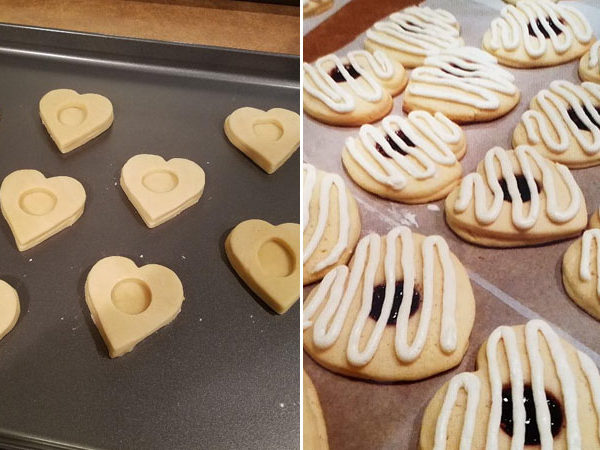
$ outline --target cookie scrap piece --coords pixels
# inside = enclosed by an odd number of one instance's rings
[[[184,297],[182,284],[176,274],[168,268],[160,265],[150,264],[138,268],[134,262],[127,258],[119,256],[112,256],[101,259],[93,266],[88,275],[85,286],[85,298],[93,321],[105,342],[111,358],[116,358],[129,352],[141,341],[169,323],[179,314]]]
[[[578,72],[581,79],[585,81],[600,83],[600,66],[599,62],[600,58],[600,41],[596,41],[585,54],[581,57]]]
[[[176,158],[166,161],[159,155],[139,154],[129,159],[123,167],[121,172],[120,185],[148,227],[153,228],[171,219],[198,202],[202,195],[205,183],[205,174],[202,168],[194,162],[183,158]]]
[[[275,108],[265,111],[250,107],[243,107],[236,110],[227,117],[224,124],[224,131],[230,142],[266,172],[271,175],[288,160],[298,148],[300,143],[300,116],[295,112],[280,108]]]
[[[0,280],[0,340],[13,329],[20,315],[20,304],[18,295],[15,289],[3,280]]]
[[[332,7],[334,2],[333,0],[303,0],[303,17],[311,17],[322,13],[326,11]]]
[[[596,209],[592,214],[589,219],[588,226],[588,228],[600,228],[600,209]]]
[[[318,395],[314,385],[307,373],[303,370],[303,448],[307,450],[329,450],[326,425]]]
[[[64,176],[46,178],[41,172],[34,170],[18,170],[8,175],[3,181],[0,187],[0,206],[4,217],[10,226],[18,249],[22,252],[33,247],[76,222],[83,213],[86,199],[86,193],[80,182],[73,178]]]
[[[70,89],[57,89],[49,92],[42,97],[39,104],[40,117],[48,132],[58,148],[63,153],[67,153],[96,137],[108,129],[113,124],[113,106],[109,99],[101,95],[92,93],[82,94]]]
[[[475,315],[475,300],[466,270],[457,258],[451,253],[445,240],[439,236],[425,236],[412,232],[408,227],[400,226],[392,229],[385,237],[373,233],[360,239],[349,266],[339,266],[329,272],[305,300],[303,307],[304,349],[315,361],[331,371],[354,377],[379,381],[419,380],[447,370],[459,364],[465,354]]]
[[[238,274],[251,290],[269,305],[277,314],[283,314],[298,300],[300,288],[300,229],[299,224],[287,223],[276,226],[259,219],[251,219],[240,223],[231,231],[226,240],[225,245],[226,254],[231,264]]]
[[[533,320],[522,326],[502,326],[495,329],[477,354],[477,372],[464,372],[454,376],[435,395],[426,408],[422,422],[419,449],[424,450],[495,449],[551,448],[560,449],[600,449],[598,424],[600,420],[600,374],[591,358],[564,340],[544,321]]]

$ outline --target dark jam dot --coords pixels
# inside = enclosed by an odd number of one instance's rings
[[[450,67],[451,66],[454,68],[461,70],[465,72],[474,72],[476,69],[461,67],[453,63],[450,63]],[[449,74],[460,77],[462,77],[462,75],[454,73],[451,73],[450,71],[443,68],[442,67],[442,71]]]
[[[591,131],[581,120],[577,114],[572,108],[568,108],[568,114],[571,119],[577,126],[580,130]],[[593,118],[590,112],[587,108],[583,107],[584,111],[586,115],[589,119],[596,127],[600,128],[600,124]],[[598,106],[594,108],[600,115],[600,106]]]
[[[334,81],[338,83],[345,82],[346,80],[341,72],[338,68],[339,67],[336,67],[330,71],[329,74]],[[344,67],[349,73],[351,77],[355,79],[359,77],[360,75],[356,70],[351,64],[345,64]]]
[[[536,416],[536,410],[531,386],[527,385],[524,388],[524,394],[523,401],[525,408],[526,417],[525,422],[525,445],[540,445],[540,438]],[[513,436],[513,418],[512,389],[509,387],[502,390],[502,404],[501,427],[509,436]],[[546,391],[547,404],[549,409],[551,422],[551,431],[553,436],[557,435],[561,428],[563,420],[563,415],[561,406],[557,399],[551,394]]]
[[[564,32],[548,17],[543,19],[558,36]],[[547,30],[542,22],[538,17],[535,22],[542,35],[547,39],[550,37]],[[534,31],[532,23],[529,23],[528,28],[529,35],[535,37],[536,35]],[[560,23],[564,25],[564,20],[560,18]]]
[[[393,139],[390,135],[386,135],[386,140],[394,151],[398,152],[403,155],[407,154]],[[411,147],[415,147],[415,145],[401,130],[397,130],[396,134],[407,146]],[[383,149],[380,144],[376,144],[376,148],[381,155],[387,158],[391,158]]]
[[[527,181],[523,175],[516,175],[515,178],[516,178],[517,186],[521,196],[523,202],[527,202],[531,200],[531,193],[528,186]],[[498,181],[502,189],[504,196],[504,201],[511,202],[512,204],[512,198],[509,192],[506,180],[503,178]],[[535,181],[538,194],[540,191],[537,181]]]
[[[384,283],[375,287],[373,293],[371,310],[369,316],[375,320],[379,320],[385,297],[385,292],[386,288]],[[403,281],[398,281],[396,284],[392,308],[387,323],[389,325],[393,325],[397,322],[398,312],[402,301],[404,284]],[[414,289],[411,303],[410,316],[411,316],[418,310],[420,303],[420,295],[416,288]]]

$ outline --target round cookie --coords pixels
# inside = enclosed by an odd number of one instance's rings
[[[390,60],[384,53],[379,51],[372,54],[364,50],[350,51],[344,59],[332,54],[320,58],[313,64],[304,63],[303,103],[305,112],[317,120],[327,124],[346,126],[356,126],[382,119],[393,107],[392,97],[403,91],[408,79],[407,73],[401,64]]]
[[[475,313],[475,304],[471,285],[466,271],[460,262],[450,251],[445,240],[439,236],[423,236],[399,225],[383,237],[373,233],[361,239],[349,266],[340,266],[329,272],[318,286],[314,288],[303,303],[304,350],[317,362],[331,371],[354,377],[379,381],[419,380],[447,370],[459,364],[467,348]]]
[[[322,13],[330,9],[333,5],[333,0],[303,0],[303,17],[311,17]]]
[[[483,37],[483,48],[495,56],[501,64],[521,68],[543,67],[559,65],[578,58],[587,51],[594,41],[592,28],[584,15],[574,8],[563,3],[557,4],[548,0],[524,0],[517,2],[516,6],[508,5],[503,8],[499,17],[494,19]]]
[[[573,176],[565,166],[552,162],[541,156],[532,147],[522,146],[514,150],[507,151],[499,147],[492,148],[478,165],[476,172],[466,175],[459,186],[448,195],[445,202],[445,215],[447,224],[459,237],[474,244],[491,247],[520,247],[556,241],[579,235],[586,226],[587,218],[585,199]]]
[[[381,50],[386,52],[391,58],[401,63],[405,68],[413,68],[423,64],[426,57],[437,53],[442,50],[461,46],[465,43],[460,36],[460,25],[452,14],[442,9],[432,9],[428,7],[412,6],[392,14],[384,20],[376,23],[366,31],[365,49],[372,51]]]
[[[600,41],[596,41],[585,54],[581,57],[578,72],[580,78],[585,81],[589,81],[597,83],[600,83]]]
[[[303,167],[304,172],[303,183],[303,285],[310,284],[323,278],[327,272],[338,265],[346,264],[350,258],[358,241],[361,229],[360,215],[356,201],[347,189],[343,180],[339,175],[325,172],[318,170],[313,166],[305,163]]]
[[[461,47],[444,51],[425,60],[425,65],[412,70],[403,100],[403,110],[407,112],[415,110],[424,110],[433,113],[440,111],[456,123],[469,123],[493,120],[510,112],[520,101],[520,92],[514,84],[514,76],[499,66],[493,56],[479,49],[472,47]]]
[[[533,147],[543,156],[554,161],[564,164],[570,168],[584,168],[600,164],[600,84],[585,82],[580,85],[576,85],[566,80],[557,80],[550,83],[549,88],[541,90],[531,101],[529,110],[522,115],[521,120],[515,129],[512,142],[514,147],[525,144]]]
[[[589,219],[588,228],[600,228],[600,210],[595,210]]]
[[[329,450],[325,421],[318,395],[314,385],[307,373],[303,370],[303,448],[309,450]]]
[[[381,197],[404,203],[424,203],[444,198],[452,188],[458,184],[462,175],[462,167],[458,160],[463,157],[466,151],[466,139],[462,129],[440,113],[433,115],[425,111],[413,111],[405,118],[393,115],[387,116],[379,127],[364,124],[360,130],[358,138],[348,137],[342,153],[343,164],[350,177],[362,188]]]
[[[525,325],[497,327],[481,347],[477,355],[476,372],[464,372],[454,376],[436,393],[426,408],[422,422],[419,446],[420,450],[497,449],[551,448],[558,449],[600,449],[598,425],[600,418],[600,375],[592,359],[564,340],[544,321],[532,320]]]

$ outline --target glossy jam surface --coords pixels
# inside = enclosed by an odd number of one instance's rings
[[[403,155],[407,154],[392,138],[392,137],[386,134],[386,140],[389,144],[393,150]],[[415,147],[415,145],[401,130],[397,130],[395,134],[409,147]],[[380,144],[376,144],[376,148],[380,154],[387,158],[391,158],[383,149]]]
[[[560,35],[564,32],[552,21],[548,17],[543,20],[547,23],[543,24],[539,17],[535,22],[542,35],[547,39],[551,38],[550,37],[548,32],[544,25],[549,25],[552,30],[557,34],[555,35]],[[530,36],[536,36],[532,23],[528,24],[528,32]],[[563,24],[565,23],[561,18],[559,21]]]
[[[330,77],[337,83],[346,82],[346,80],[340,70],[336,67],[329,72]],[[352,78],[356,79],[361,76],[352,65],[348,63],[343,66],[348,72]]]
[[[385,284],[382,284],[375,287],[373,291],[372,304],[370,313],[370,317],[377,321],[380,317],[385,297]],[[397,281],[396,284],[392,308],[390,315],[387,322],[388,325],[393,325],[397,322],[398,313],[402,300],[404,289],[404,285],[403,281]],[[420,304],[421,297],[416,287],[413,293],[410,314],[411,317],[418,309]]]
[[[568,114],[570,118],[577,126],[581,130],[590,131],[589,127],[585,124],[583,122],[572,108],[568,108]],[[600,124],[599,121],[595,120],[591,112],[587,108],[583,107],[584,112],[590,121],[598,128],[600,128]],[[595,109],[598,114],[600,114],[600,106],[596,106]]]
[[[527,202],[531,200],[531,193],[529,187],[525,178],[523,175],[516,175],[515,177],[520,194],[523,202]],[[512,203],[512,198],[509,192],[506,180],[503,178],[498,181],[502,189],[504,196],[504,201]],[[540,191],[539,186],[536,180],[536,187],[539,194]]]

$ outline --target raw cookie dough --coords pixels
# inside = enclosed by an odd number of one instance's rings
[[[8,223],[14,236],[17,247],[20,251],[28,250],[62,230],[72,225],[83,214],[86,197],[85,191],[80,182],[73,178],[64,176],[46,178],[41,172],[34,170],[18,170],[8,175],[3,181],[0,187],[0,206],[4,217]]]
[[[307,373],[303,370],[303,450],[329,450],[325,421],[316,389]]]
[[[514,67],[525,68],[553,66],[565,63],[579,57],[588,50],[594,40],[592,28],[583,14],[573,7],[563,2],[557,4],[548,0],[523,0],[518,2],[516,6],[508,5],[503,8],[499,17],[494,19],[491,23],[490,29],[483,36],[483,48],[494,55],[501,64]]]
[[[300,143],[300,116],[295,112],[280,108],[271,109],[266,112],[259,109],[248,107],[244,107],[236,110],[227,117],[224,124],[224,131],[230,142],[266,172],[271,175],[288,160],[298,148]]]
[[[482,50],[472,47],[459,47],[442,52],[425,60],[425,65],[412,70],[403,100],[403,111],[408,112],[421,109],[432,113],[442,112],[450,119],[458,123],[469,123],[493,120],[510,112],[520,102],[520,92],[514,83],[514,75],[499,66],[495,58]]]
[[[329,272],[318,286],[314,288],[303,303],[304,350],[317,362],[331,371],[349,376],[384,382],[418,380],[443,372],[458,365],[466,352],[475,314],[475,302],[467,272],[458,259],[451,253],[445,240],[439,236],[425,236],[412,232],[408,227],[400,226],[393,229],[385,236],[370,234],[360,240],[349,266],[339,266]]]
[[[600,376],[594,362],[586,355],[561,338],[547,323],[540,320],[532,320],[525,325],[498,327],[481,347],[477,355],[476,372],[464,372],[454,376],[437,392],[426,408],[422,423],[419,450],[498,449],[600,449],[598,426],[600,418]]]
[[[566,167],[543,158],[532,147],[522,146],[508,151],[496,146],[488,151],[475,172],[464,177],[460,185],[449,194],[445,202],[446,221],[450,228],[463,239],[474,244],[491,247],[511,247],[526,246],[556,241],[579,235],[586,226],[587,218],[585,199],[573,176]]]
[[[93,266],[88,275],[85,286],[85,298],[93,320],[106,344],[111,358],[116,358],[129,352],[141,341],[169,323],[179,314],[184,297],[182,284],[176,274],[168,268],[160,265],[150,264],[140,267],[128,258],[117,256],[102,258]]]
[[[345,169],[353,180],[364,189],[381,197],[405,203],[424,203],[444,198],[459,182],[462,174],[462,168],[458,160],[463,157],[466,151],[466,139],[462,129],[440,113],[433,115],[425,111],[412,111],[407,118],[393,115],[385,117],[380,126],[362,125],[358,138],[348,137],[342,153],[342,159]]]
[[[14,327],[20,315],[20,306],[18,294],[14,288],[4,281],[0,279],[0,340],[10,332]]]
[[[226,254],[234,269],[251,290],[270,306],[277,314],[283,314],[298,300],[300,292],[300,229],[299,224],[289,223],[274,226],[267,222],[256,219],[251,219],[240,223],[231,231],[226,240],[225,245]]]
[[[104,132],[113,124],[113,105],[106,97],[96,94],[79,94],[75,91],[70,89],[56,89],[45,94],[39,102],[40,117],[48,132],[62,153],[67,153],[84,144]]]
[[[596,41],[585,54],[581,57],[578,72],[581,79],[585,81],[589,81],[597,83],[600,83],[600,66],[599,62],[600,58],[600,41]]]
[[[304,62],[304,92],[303,103],[305,112],[317,120],[327,124],[345,126],[356,126],[380,119],[392,109],[392,96],[398,95],[405,88],[408,78],[406,71],[400,63],[390,60],[383,51],[376,51],[372,54],[364,50],[354,50],[341,58],[334,54],[327,55],[318,59],[313,65]]]
[[[318,170],[314,166],[304,163],[303,168],[304,172],[303,183],[303,284],[307,285],[319,280],[331,269],[336,266],[347,263],[358,241],[361,229],[361,223],[358,207],[355,199],[347,189],[343,180],[339,175]]]
[[[533,146],[543,156],[554,161],[562,163],[571,168],[584,168],[600,164],[600,84],[587,82],[577,85],[565,80],[557,80],[550,83],[549,89],[543,89],[532,99],[529,110],[524,113],[513,134],[513,147],[525,144]]]
[[[333,0],[303,0],[303,17],[309,17],[317,15],[322,13],[326,11],[332,7],[334,2]]]
[[[122,168],[120,183],[122,188],[148,227],[153,228],[171,219],[198,202],[202,195],[205,183],[205,175],[203,169],[194,162],[186,159],[176,158],[166,161],[161,156],[145,154],[141,154],[130,158]]]
[[[442,9],[432,9],[428,7],[411,6],[392,14],[384,20],[375,23],[366,33],[365,48],[371,51],[382,50],[391,58],[401,63],[407,68],[414,68],[423,64],[425,58],[446,49],[463,46],[464,42],[460,35],[460,25],[452,14]]]

